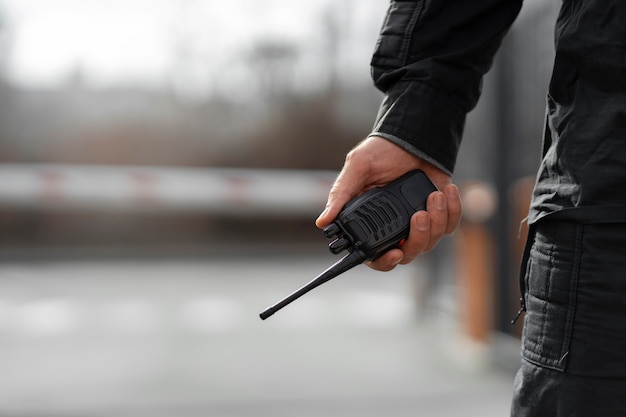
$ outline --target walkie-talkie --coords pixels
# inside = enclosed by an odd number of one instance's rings
[[[408,236],[411,216],[417,211],[425,209],[428,196],[437,189],[422,170],[415,170],[407,173],[387,185],[370,189],[347,203],[333,222],[323,229],[324,236],[332,240],[328,247],[334,255],[348,249],[348,254],[327,269],[310,282],[260,313],[260,318],[264,320],[276,312],[318,286],[368,260],[374,260],[392,248],[399,247]]]

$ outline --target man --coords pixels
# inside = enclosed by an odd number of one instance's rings
[[[522,344],[522,362],[515,381],[511,416],[594,417],[626,415],[626,222],[626,3],[622,0],[563,0],[555,31],[556,56],[548,94],[543,152],[529,214],[530,231],[521,272],[522,308],[526,311]],[[454,232],[461,218],[460,194],[451,179],[466,115],[478,101],[482,76],[488,71],[500,43],[521,8],[521,0],[435,0],[427,1],[392,1],[371,62],[375,85],[386,94],[372,134],[347,155],[345,164],[329,195],[327,207],[315,223],[321,228],[330,223],[346,202],[370,187],[382,185],[415,168],[423,168],[440,190],[429,195],[427,210],[416,213],[411,220],[410,237],[401,249],[394,249],[369,264],[372,268],[386,272],[433,248],[444,235]]]

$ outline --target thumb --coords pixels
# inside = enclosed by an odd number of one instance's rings
[[[331,223],[337,216],[346,203],[363,192],[365,185],[365,175],[357,174],[353,171],[344,169],[338,176],[330,190],[325,209],[314,222],[318,228],[323,228]]]

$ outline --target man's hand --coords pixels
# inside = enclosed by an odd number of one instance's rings
[[[371,188],[385,185],[411,170],[422,169],[440,191],[431,193],[427,201],[427,210],[419,211],[412,216],[409,237],[400,249],[392,249],[379,258],[368,263],[371,268],[381,271],[389,271],[399,264],[406,264],[414,260],[417,256],[434,248],[442,237],[453,232],[460,222],[462,210],[458,188],[451,181],[451,177],[433,165],[409,153],[386,139],[379,137],[370,137],[362,142],[347,155],[343,168],[330,191],[326,208],[316,221],[317,227],[323,228],[332,222],[347,202]]]

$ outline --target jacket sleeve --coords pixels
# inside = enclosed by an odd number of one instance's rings
[[[518,15],[522,0],[419,0],[409,1],[391,0],[372,59],[372,77],[377,88],[385,94],[371,135],[382,136],[410,152],[431,162],[450,174],[453,172],[467,114],[477,103],[481,90],[482,77],[490,68],[495,54],[510,26]]]

